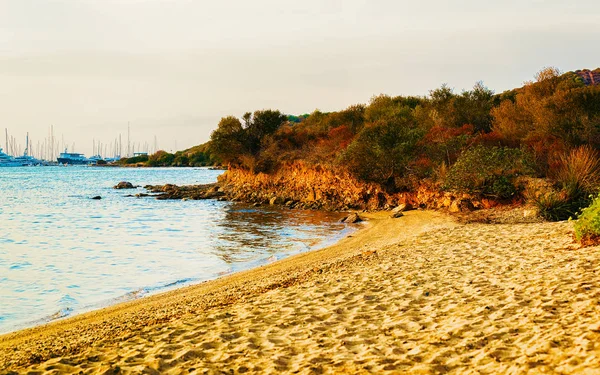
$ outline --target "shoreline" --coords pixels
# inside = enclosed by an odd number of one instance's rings
[[[45,316],[28,321],[23,321],[16,324],[15,328],[8,331],[0,331],[0,341],[4,336],[62,321],[109,308],[122,304],[145,299],[154,296],[179,290],[183,288],[192,287],[214,280],[265,266],[275,262],[284,260],[290,257],[309,252],[316,251],[332,246],[344,238],[364,228],[354,225],[345,224],[340,230],[333,231],[327,236],[315,237],[319,239],[308,246],[297,239],[296,244],[297,246],[286,251],[282,251],[248,262],[232,264],[228,270],[191,278],[180,279],[163,284],[147,285],[115,297],[94,302],[74,310],[70,308],[58,310]],[[215,184],[206,184],[200,186],[212,186]],[[337,219],[330,222],[336,224]],[[237,202],[230,202],[237,205]]]
[[[397,372],[426,373],[507,373],[545,372],[574,373],[592,369],[600,372],[600,280],[600,253],[597,248],[579,248],[571,240],[572,223],[491,224],[460,224],[445,214],[429,211],[409,211],[402,218],[390,219],[388,211],[365,215],[369,225],[327,248],[298,254],[270,264],[200,284],[95,311],[42,326],[0,336],[0,371],[55,371],[63,373],[208,373],[230,370],[235,373],[256,372],[340,373]]]
[[[31,363],[69,353],[73,349],[91,344],[96,338],[72,345],[57,345],[49,350],[42,351],[32,350],[29,344],[33,341],[55,341],[47,339],[60,337],[59,342],[69,343],[69,339],[58,334],[64,331],[81,330],[89,331],[83,326],[90,324],[102,327],[102,334],[93,335],[99,338],[114,332],[115,321],[124,322],[130,313],[140,313],[145,317],[153,314],[149,311],[156,305],[178,305],[174,312],[165,312],[159,317],[153,317],[151,321],[165,321],[181,315],[183,310],[186,314],[194,311],[198,308],[196,303],[191,308],[189,298],[184,301],[177,300],[188,295],[208,295],[207,301],[202,301],[200,309],[208,309],[218,306],[224,306],[234,303],[242,297],[231,297],[231,290],[248,295],[265,292],[280,285],[290,285],[297,282],[307,270],[307,263],[314,267],[319,267],[325,262],[356,255],[356,248],[353,244],[360,240],[373,229],[373,224],[389,214],[388,212],[374,213],[364,213],[360,215],[368,219],[363,227],[324,247],[298,253],[274,262],[226,275],[210,280],[124,302],[38,325],[7,333],[0,334],[0,370],[11,368],[4,366],[12,364],[5,357],[8,347],[20,347],[25,344],[29,353],[17,356],[17,364]],[[253,281],[256,277],[264,280],[251,288],[239,287],[240,281],[245,280]],[[334,250],[347,246],[353,250],[352,254],[333,254]],[[120,328],[120,323],[115,326]]]

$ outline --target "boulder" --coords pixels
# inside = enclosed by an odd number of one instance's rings
[[[115,184],[114,189],[134,189],[137,187],[132,184],[132,183],[125,181],[120,181],[116,186]]]
[[[100,196],[95,196],[90,199],[94,200],[100,200],[103,198]]]
[[[340,222],[345,223],[357,223],[363,221],[363,219],[356,213],[351,213],[351,214],[342,219]]]
[[[454,200],[450,206],[449,208],[449,212],[453,213],[473,211],[475,208],[472,202],[468,199],[462,199],[458,200]]]
[[[404,216],[404,213],[402,211],[398,211],[394,212],[392,210],[392,214],[389,216],[392,218],[398,218]]]
[[[413,206],[409,203],[402,203],[400,204],[392,210],[392,214],[399,213],[411,210],[413,209]]]

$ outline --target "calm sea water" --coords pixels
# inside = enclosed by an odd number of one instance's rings
[[[33,167],[28,168],[0,168],[0,332],[6,332],[176,287],[215,278],[221,275],[257,266],[295,253],[322,246],[345,235],[349,229],[338,223],[339,215],[330,213],[290,210],[266,207],[256,208],[231,202],[205,201],[160,201],[150,198],[124,197],[137,191],[112,189],[113,185],[124,179],[138,185],[171,183],[180,184],[214,183],[221,172],[204,169],[124,169],[81,167]],[[103,200],[90,200],[95,195],[101,195]]]

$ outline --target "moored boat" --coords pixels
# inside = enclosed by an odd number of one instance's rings
[[[59,164],[68,165],[87,165],[94,162],[87,158],[86,158],[84,154],[76,153],[70,153],[65,150],[65,152],[61,153],[57,159]]]
[[[0,146],[0,167],[18,167],[23,165],[22,163],[17,160],[13,157],[3,152],[3,150]]]

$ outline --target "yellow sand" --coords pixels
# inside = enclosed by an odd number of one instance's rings
[[[372,217],[367,228],[329,248],[296,256],[270,265],[203,284],[101,310],[44,326],[0,337],[0,374],[10,370],[20,373],[148,373],[152,374],[223,373],[412,373],[501,374],[600,373],[600,248],[580,248],[571,242],[571,223],[506,224],[500,225],[478,224],[459,225],[439,213],[413,211],[396,220],[382,213]]]

